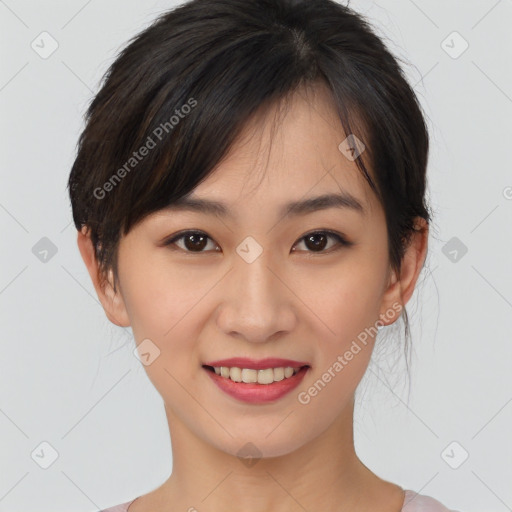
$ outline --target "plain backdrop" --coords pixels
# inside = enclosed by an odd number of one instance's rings
[[[170,443],[162,402],[135,356],[131,331],[110,324],[101,307],[78,250],[66,186],[87,104],[97,91],[101,77],[128,39],[150,24],[157,15],[177,4],[171,1],[99,0],[44,1],[0,0],[0,48],[1,170],[0,205],[1,246],[0,285],[0,512],[63,511],[87,512],[128,501],[159,486],[172,471]],[[379,351],[364,378],[355,413],[355,446],[362,461],[377,474],[406,488],[433,496],[451,508],[465,512],[512,510],[512,339],[512,168],[510,159],[512,103],[512,4],[511,0],[454,1],[351,1],[351,7],[367,16],[393,53],[410,62],[404,69],[427,114],[431,138],[429,198],[435,212],[428,259],[415,294],[407,306],[412,324],[411,392],[408,397],[407,371],[394,349]],[[383,348],[399,346],[400,327],[387,331]]]

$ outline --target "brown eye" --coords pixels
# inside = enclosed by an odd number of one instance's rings
[[[210,237],[201,231],[191,231],[189,230],[178,234],[163,243],[164,246],[175,246],[185,252],[194,253],[211,252],[212,248],[205,250],[208,245],[209,241],[213,244],[213,252],[219,252],[220,248],[216,245]],[[307,234],[300,239],[300,243],[304,243],[306,248],[305,252],[320,253],[329,252],[332,247],[350,246],[354,243],[348,241],[339,234],[329,231],[318,231]],[[329,244],[329,239],[336,241],[326,249]],[[291,252],[296,252],[295,245]]]
[[[317,231],[306,235],[300,239],[302,244],[303,242],[306,247],[308,252],[329,252],[324,250],[328,244],[329,238],[334,240],[341,246],[349,246],[353,244],[347,241],[341,236],[336,233],[328,231]],[[329,248],[332,248],[332,244]]]
[[[204,250],[208,244],[208,240],[211,240],[209,236],[202,232],[198,231],[187,231],[180,234],[165,242],[164,245],[166,246],[174,244],[178,246],[181,249],[187,252],[209,252]],[[178,241],[183,242],[182,247],[177,243]],[[218,249],[213,249],[216,251]]]

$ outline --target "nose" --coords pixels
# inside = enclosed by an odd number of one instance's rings
[[[220,292],[220,303],[218,307],[216,320],[218,328],[228,335],[234,337],[238,337],[254,343],[260,343],[272,340],[278,336],[293,331],[297,322],[296,308],[297,300],[293,292],[293,283],[287,282],[288,278],[271,263],[267,257],[268,252],[264,251],[257,259],[249,263],[242,258],[236,257],[232,269],[226,277]]]

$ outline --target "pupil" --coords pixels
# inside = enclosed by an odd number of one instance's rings
[[[206,241],[205,243],[206,237],[200,234],[190,234],[185,240],[186,245],[188,249],[196,249],[201,250],[205,247],[206,243]],[[194,240],[197,236],[200,240],[201,239],[199,243],[194,243]]]
[[[198,233],[188,235],[185,240],[185,244],[189,250],[196,250],[201,251],[206,245],[206,237]],[[324,234],[318,233],[317,234],[313,234],[306,237],[306,244],[310,249],[321,250],[325,249],[327,237]]]
[[[312,247],[318,249],[322,250],[325,247],[326,243],[326,236],[322,234],[311,234],[313,235],[309,235],[306,239],[306,245],[307,245],[309,241],[313,241],[313,245]],[[323,240],[319,242],[321,243],[314,242],[314,240],[318,237],[319,237]],[[310,248],[309,245],[308,248]]]

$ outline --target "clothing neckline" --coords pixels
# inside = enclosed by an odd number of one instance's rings
[[[405,507],[408,496],[412,494],[417,494],[413,491],[404,489],[400,487],[402,491],[403,497],[403,499],[400,511],[401,512]],[[138,499],[140,498],[140,496],[129,502],[127,508],[126,507],[126,512],[130,512],[129,509],[132,504]]]

